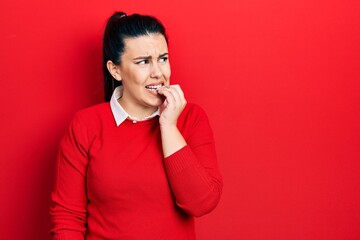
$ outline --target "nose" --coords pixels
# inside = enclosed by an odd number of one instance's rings
[[[151,66],[151,70],[150,77],[152,78],[156,78],[156,79],[161,77],[162,76],[162,72],[160,67],[158,63],[156,62],[154,63],[152,63]]]

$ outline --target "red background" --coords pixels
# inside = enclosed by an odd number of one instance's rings
[[[160,18],[167,27],[170,39],[170,54],[173,72],[172,81],[181,84],[189,101],[200,103],[207,112],[215,133],[220,166],[225,182],[222,200],[214,212],[197,220],[198,239],[250,240],[255,239],[328,239],[360,239],[360,20],[360,3],[354,0],[294,0],[209,1],[125,0],[92,0],[64,1],[42,0],[35,1],[15,0],[2,0],[0,4],[0,99],[1,103],[0,174],[0,239],[49,239],[49,198],[52,184],[54,161],[59,141],[75,111],[102,101],[101,40],[106,18],[116,10],[151,14]]]

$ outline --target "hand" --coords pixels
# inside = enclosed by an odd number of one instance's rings
[[[185,146],[186,142],[182,135],[177,127],[177,122],[178,118],[186,105],[186,101],[182,90],[179,85],[172,85],[167,87],[164,87],[158,90],[158,93],[165,98],[164,102],[160,108],[160,119],[159,119],[161,134],[163,154],[165,158],[169,156]]]
[[[164,96],[165,97],[165,101],[164,102],[160,108],[160,117],[159,122],[161,126],[176,126],[178,117],[186,106],[186,101],[184,97],[184,93],[179,85],[172,85],[164,87],[158,90],[159,94]]]

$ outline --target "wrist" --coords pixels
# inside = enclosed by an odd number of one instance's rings
[[[177,127],[177,123],[160,123],[160,129],[163,130],[178,130]]]

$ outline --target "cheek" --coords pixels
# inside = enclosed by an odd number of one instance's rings
[[[166,65],[168,66],[164,66],[162,70],[162,72],[165,78],[170,78],[171,74],[171,70],[170,65]]]
[[[130,77],[133,82],[134,83],[140,85],[144,84],[148,78],[149,72],[147,69],[143,68],[144,69],[136,69],[136,71],[133,71]]]

